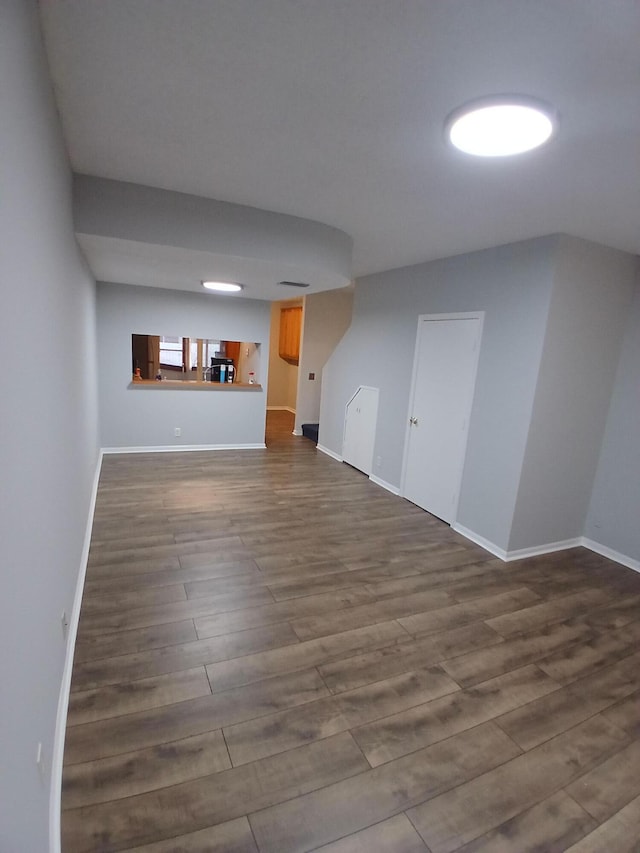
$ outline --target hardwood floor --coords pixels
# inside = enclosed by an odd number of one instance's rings
[[[119,455],[104,459],[77,642],[65,751],[62,824],[64,853],[134,850],[138,853],[282,853],[317,850],[326,853],[479,853],[640,851],[640,576],[581,548],[505,565],[416,507],[371,483],[364,475],[317,452],[310,440],[291,436],[292,416],[270,413],[266,451]]]

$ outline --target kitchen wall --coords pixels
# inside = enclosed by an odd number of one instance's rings
[[[15,368],[3,373],[0,427],[2,594],[0,605],[1,760],[0,781],[0,850],[7,853],[55,850],[55,828],[59,823],[59,778],[66,698],[61,699],[61,684],[70,653],[60,625],[63,611],[71,616],[78,578],[85,558],[84,546],[98,459],[94,307],[95,286],[75,243],[71,209],[71,178],[43,53],[35,1],[5,0],[0,5],[0,88],[3,114],[0,124],[0,184],[3,193],[0,208],[0,279],[2,283],[2,309],[0,313],[0,361]],[[37,743],[42,743],[42,771],[36,765]]]
[[[635,568],[640,569],[640,328],[640,282],[635,287],[634,299],[628,314],[617,372],[585,530],[585,537],[635,562]]]
[[[241,343],[238,361],[238,381],[248,383],[253,378],[254,383],[260,384],[265,380],[266,382],[267,365],[262,361],[264,351],[266,357],[267,348],[265,344],[258,344],[246,341]]]
[[[413,359],[419,314],[486,311],[457,522],[503,549],[507,548],[539,370],[553,282],[555,252],[559,238],[547,237],[364,277],[356,282],[352,325],[325,366],[321,404],[319,445],[341,455],[345,404],[360,384],[380,388],[379,410],[374,456],[382,459],[374,468],[374,475],[391,486],[400,487]]]
[[[97,292],[97,312],[100,432],[102,446],[108,448],[243,445],[252,446],[265,444],[266,371],[262,365],[257,372],[263,383],[262,390],[183,390],[131,385],[131,333],[187,336],[213,339],[260,342],[262,351],[268,351],[270,305],[264,301],[99,282]],[[180,438],[174,435],[175,427],[181,428]]]

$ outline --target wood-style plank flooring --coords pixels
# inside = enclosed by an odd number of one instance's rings
[[[134,850],[138,853],[283,853],[318,850],[328,853],[480,853],[640,851],[640,576],[582,548],[505,565],[422,510],[372,484],[364,475],[319,453],[309,440],[291,436],[292,418],[285,412],[269,416],[266,451],[119,455],[104,459],[76,649],[65,751],[62,824],[64,853]]]

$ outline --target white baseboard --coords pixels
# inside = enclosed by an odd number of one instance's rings
[[[267,406],[267,411],[286,411],[291,413],[295,415],[297,410],[288,406]]]
[[[506,561],[508,562],[561,551],[583,546],[583,539],[579,537],[573,539],[544,544],[544,545],[510,551],[507,552]]]
[[[137,453],[183,452],[213,451],[224,450],[243,450],[266,449],[265,443],[257,443],[255,444],[227,444],[205,445],[184,445],[115,447],[110,447],[102,448],[101,452],[105,455],[114,454]]]
[[[635,571],[640,573],[640,561],[634,559],[590,539],[583,537],[582,542],[583,546],[604,557],[610,559]]]
[[[91,493],[83,546],[73,603],[70,615],[62,680],[60,689],[53,745],[52,749],[49,816],[49,845],[50,853],[61,853],[61,789],[66,725],[75,648],[83,592],[90,548],[94,515],[103,455],[100,449],[97,461]]]
[[[297,436],[301,436],[303,435],[302,430],[295,430],[295,428],[292,432],[292,435]]]
[[[339,462],[343,462],[343,458],[323,445],[317,444],[316,446],[319,451],[325,454]]]
[[[379,478],[374,475],[370,475],[369,479],[375,484],[395,495],[399,495],[400,493],[399,487],[394,486],[391,484]]]
[[[456,522],[451,525],[452,530],[453,530],[484,549],[500,559],[506,562],[508,556],[506,551],[473,531]]]
[[[508,551],[502,548],[471,530],[457,523],[453,523],[452,529],[486,550],[505,562],[509,562],[560,551],[582,546],[584,541],[580,538],[560,541],[527,548]]]
[[[524,549],[506,551],[488,540],[460,524],[454,522],[452,529],[471,541],[493,554],[505,562],[513,561],[579,547],[583,547],[635,571],[640,573],[640,561],[639,561],[585,537],[579,537]]]

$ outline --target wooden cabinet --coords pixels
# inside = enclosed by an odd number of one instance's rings
[[[237,372],[239,366],[240,342],[234,341],[225,341],[224,351],[227,358],[232,358],[234,366]]]
[[[298,364],[299,360],[302,313],[302,306],[281,308],[280,322],[279,345],[279,356],[290,363]]]

